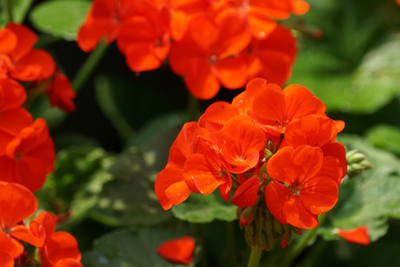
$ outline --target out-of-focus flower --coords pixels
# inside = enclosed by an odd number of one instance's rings
[[[57,106],[61,109],[67,112],[74,112],[76,108],[74,103],[72,100],[76,97],[76,93],[74,92],[68,79],[64,74],[57,72],[52,82],[46,87],[45,92],[49,97],[51,106]]]
[[[240,20],[237,13],[226,13],[219,14],[215,19],[205,16],[195,17],[191,22],[183,38],[179,41],[173,43],[171,47],[170,60],[170,65],[173,71],[179,75],[184,76],[186,85],[188,89],[196,98],[203,99],[209,99],[215,96],[219,90],[220,84],[229,89],[237,89],[244,86],[247,79],[247,65],[244,58],[237,56],[249,43],[251,38],[251,34],[246,23]]]
[[[23,252],[25,248],[15,239],[18,239],[29,243],[34,246],[43,246],[43,240],[38,236],[33,234],[31,230],[24,225],[20,223],[34,214],[38,208],[38,204],[36,198],[28,189],[21,185],[14,183],[0,182],[0,203],[2,203],[0,211],[0,251],[4,251],[6,252],[15,259],[19,257]],[[31,223],[30,228],[34,228],[38,234],[43,232],[39,229],[35,223]]]
[[[164,243],[157,248],[157,253],[165,259],[172,262],[176,263],[189,264],[193,261],[193,254],[195,247],[195,241],[192,237],[186,236],[184,237],[170,240]]]
[[[0,77],[5,77],[8,75],[12,78],[22,81],[33,81],[47,79],[54,73],[56,66],[51,56],[45,51],[41,49],[31,49],[37,40],[37,36],[28,28],[22,25],[12,23],[8,23],[5,29],[0,30],[0,47],[3,47],[0,51]]]
[[[158,9],[149,4],[142,12],[134,15],[124,23],[120,30],[117,43],[120,51],[125,55],[128,66],[132,71],[139,72],[157,69],[168,55],[170,48],[170,13],[168,8],[164,6]]]
[[[347,230],[341,229],[334,229],[334,233],[336,233],[341,237],[347,241],[352,243],[356,243],[364,245],[369,245],[370,243],[370,238],[368,234],[368,227],[366,226],[361,226],[354,229]]]
[[[26,93],[23,87],[17,82],[9,78],[0,79],[0,155],[6,154],[6,147],[9,142],[24,128],[29,126],[33,123],[32,116],[25,109],[21,107],[26,99]]]
[[[40,189],[45,181],[46,175],[52,172],[54,168],[55,156],[55,151],[53,142],[50,136],[46,121],[40,118],[38,118],[31,126],[23,128],[6,146],[5,153],[6,154],[0,155],[0,169],[2,170],[2,174],[0,180],[10,182],[19,183],[25,186],[29,189],[34,192]]]

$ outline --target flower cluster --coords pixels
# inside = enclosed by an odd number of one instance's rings
[[[338,187],[347,170],[345,150],[342,144],[335,141],[336,136],[344,127],[344,122],[331,120],[325,114],[325,105],[306,88],[299,85],[289,85],[283,91],[277,84],[267,83],[264,79],[258,78],[249,82],[245,91],[236,97],[231,104],[224,102],[216,102],[209,107],[197,122],[186,123],[171,147],[167,167],[158,174],[155,184],[156,195],[165,210],[186,200],[191,192],[209,194],[219,187],[221,195],[227,202],[230,198],[229,191],[235,191],[231,202],[238,207],[238,217],[242,226],[246,226],[246,238],[250,244],[269,249],[273,247],[273,243],[278,237],[283,245],[290,241],[291,233],[318,226],[318,214],[329,211],[338,200]]]
[[[32,260],[27,257],[22,244],[18,240],[26,242],[39,249],[38,258],[41,262],[41,267],[81,267],[81,255],[79,251],[77,242],[73,236],[65,232],[55,232],[56,216],[44,211],[38,214],[35,219],[31,220],[28,228],[22,221],[34,215],[38,207],[37,201],[35,197],[28,189],[21,185],[14,183],[0,182],[0,202],[3,206],[0,210],[0,261],[4,267],[13,267],[15,260],[21,266]]]
[[[251,0],[142,0],[135,1],[121,0],[95,0],[79,32],[77,41],[82,50],[89,52],[105,37],[108,44],[116,39],[119,50],[125,55],[127,63],[131,70],[138,72],[158,69],[169,54],[169,63],[175,73],[184,77],[187,88],[198,99],[210,99],[216,95],[221,85],[230,89],[243,88],[247,82],[256,76],[281,85],[289,78],[296,53],[295,39],[289,30],[277,24],[275,20],[287,19],[292,13],[300,15],[308,12],[309,4],[302,0],[267,0],[263,1]]]
[[[75,110],[75,106],[72,100],[75,96],[75,92],[71,88],[69,81],[64,74],[60,73],[51,55],[42,49],[32,49],[38,39],[37,35],[25,26],[13,23],[8,23],[4,29],[0,29],[0,82],[12,83],[16,80],[24,83],[25,88],[34,95],[38,95],[44,93],[48,95],[50,100],[51,106],[56,106],[70,113]]]
[[[40,49],[32,49],[37,40],[37,36],[25,26],[9,23],[4,29],[0,29],[0,204],[0,266],[14,266],[15,261],[21,266],[33,259],[24,251],[24,247],[18,240],[26,242],[39,249],[39,257],[43,267],[69,267],[80,266],[80,255],[76,239],[66,232],[55,232],[56,217],[46,212],[42,212],[26,227],[23,221],[34,215],[38,207],[37,201],[32,192],[38,191],[43,185],[47,175],[53,171],[55,160],[55,150],[46,121],[40,117],[34,121],[31,114],[22,106],[34,98],[42,93],[48,94],[52,106],[56,105],[66,111],[72,111],[76,109],[72,100],[75,96],[66,77],[57,71],[57,67],[52,58],[48,53]]]

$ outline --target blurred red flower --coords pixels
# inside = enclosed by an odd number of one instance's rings
[[[192,237],[186,236],[184,237],[170,240],[164,243],[157,248],[157,253],[165,259],[172,262],[176,263],[189,264],[193,261],[193,254],[195,247],[195,241]]]

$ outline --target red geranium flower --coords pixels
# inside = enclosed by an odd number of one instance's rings
[[[190,264],[193,259],[193,254],[195,247],[195,241],[192,237],[186,236],[184,237],[170,240],[164,243],[157,248],[157,253],[165,259],[172,262],[186,264]]]
[[[23,81],[31,81],[47,79],[55,72],[55,64],[52,58],[48,53],[41,49],[36,49],[32,50],[33,45],[37,42],[37,37],[30,29],[22,25],[12,23],[8,23],[5,29],[0,30],[0,51],[0,77],[4,77],[8,74],[12,78]]]
[[[341,173],[340,175],[342,179],[347,173],[347,163],[345,155],[345,147],[340,143],[334,141],[339,131],[338,132],[337,122],[325,116],[320,116],[310,115],[292,121],[286,128],[285,137],[280,147],[291,146],[295,148],[304,145],[308,145],[321,148],[325,156],[330,156],[337,159],[330,159],[333,161],[338,161],[340,164]]]
[[[43,246],[43,240],[34,235],[31,230],[19,223],[31,216],[36,212],[38,205],[36,198],[28,189],[21,185],[14,183],[0,182],[0,201],[1,205],[0,214],[0,251],[2,250],[6,252],[15,259],[19,257],[25,249],[23,247],[15,238],[22,240],[29,243],[34,246]],[[31,224],[31,228],[37,229],[37,233],[41,230],[35,227],[35,223]]]
[[[232,186],[231,174],[227,171],[225,166],[221,160],[220,156],[218,152],[211,148],[205,148],[202,154],[199,153],[191,155],[185,163],[184,170],[184,174],[185,180],[193,180],[193,181],[199,192],[206,195],[211,193],[220,186],[220,192],[223,198],[227,201],[229,200],[229,192]]]
[[[76,239],[70,234],[66,232],[58,231],[60,232],[55,232],[56,217],[49,213],[44,211],[39,214],[33,221],[34,222],[41,226],[45,233],[44,236],[44,244],[40,248],[39,253],[42,263],[41,267],[67,267],[82,266],[81,262],[80,264],[81,256]]]
[[[55,159],[55,152],[54,145],[49,133],[45,120],[39,118],[32,124],[34,125],[22,129],[18,135],[7,144],[5,155],[0,155],[0,167],[2,170],[2,174],[0,180],[10,182],[14,182],[19,183],[25,186],[33,192],[39,190],[42,186],[47,175],[53,171]]]
[[[208,132],[203,128],[198,128],[197,122],[190,122],[185,124],[171,147],[167,167],[159,173],[156,179],[155,188],[156,195],[164,209],[170,209],[172,205],[176,205],[187,199],[192,191],[200,193],[191,177],[185,177],[183,174],[183,170],[186,160],[192,155],[202,151],[201,141],[198,137],[202,135],[206,136]]]
[[[210,138],[214,143],[222,157],[221,158],[225,161],[225,165],[228,171],[234,173],[242,173],[254,167],[258,164],[260,157],[260,153],[265,147],[267,140],[264,131],[248,117],[244,116],[237,116],[230,119],[221,130],[210,135]]]
[[[7,267],[13,267],[14,265],[14,261],[12,257],[6,252],[1,250],[1,247],[0,249],[0,266]]]
[[[166,6],[159,9],[149,4],[142,12],[139,12],[127,20],[121,28],[118,38],[118,46],[121,52],[125,55],[129,68],[133,71],[138,72],[156,69],[161,66],[162,62],[168,55],[170,48],[170,12]]]
[[[257,77],[265,78],[269,83],[275,83],[282,86],[290,78],[292,71],[292,67],[297,54],[296,41],[290,30],[282,26],[278,26],[267,36],[267,38],[262,40],[254,38],[246,50],[241,53],[241,56],[245,58],[248,65],[247,75],[248,73],[248,80]]]
[[[329,211],[336,204],[338,197],[338,186],[336,182],[329,177],[324,176],[323,169],[330,168],[335,169],[335,166],[331,167],[331,161],[324,161],[323,151],[317,147],[305,146],[301,146],[295,149],[292,147],[285,147],[277,152],[267,163],[267,172],[274,180],[265,188],[265,197],[268,208],[277,220],[284,224],[290,224],[299,228],[308,229],[318,226],[318,214]]]
[[[86,52],[92,51],[103,38],[107,36],[106,40],[108,44],[114,41],[118,37],[120,29],[124,22],[128,20],[132,16],[132,12],[134,12],[133,4],[140,1],[122,0],[95,0],[92,5],[84,23],[79,30],[77,38],[77,43],[82,50]]]
[[[221,84],[225,87],[231,89],[237,89],[245,85],[247,77],[246,73],[247,67],[245,60],[237,56],[250,42],[251,34],[246,23],[239,19],[237,13],[223,12],[214,19],[207,16],[201,16],[194,18],[191,22],[187,31],[182,40],[173,43],[171,48],[170,59],[170,64],[173,71],[185,77],[185,82],[188,89],[194,96],[200,99],[209,99],[215,96],[219,90]]]
[[[72,100],[76,97],[76,93],[74,92],[68,79],[64,74],[58,72],[55,76],[51,84],[48,85],[45,92],[49,97],[51,106],[57,106],[61,109],[67,112],[74,112],[76,108],[74,103]]]
[[[4,155],[6,152],[6,146],[23,128],[31,125],[33,120],[31,114],[20,106],[25,102],[27,96],[25,90],[19,83],[11,79],[7,78],[5,79],[0,79],[0,155]]]

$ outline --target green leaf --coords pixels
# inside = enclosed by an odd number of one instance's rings
[[[376,147],[384,149],[400,155],[400,128],[388,125],[378,125],[366,131],[366,139],[368,142]]]
[[[384,106],[399,93],[400,83],[400,70],[395,63],[400,61],[400,54],[395,52],[400,49],[400,41],[393,40],[372,51],[367,54],[359,67],[350,75],[337,73],[336,69],[340,69],[341,62],[334,57],[324,52],[312,51],[306,51],[300,54],[293,70],[293,75],[289,82],[303,85],[309,89],[319,98],[325,103],[328,111],[338,111],[356,113],[372,113]]]
[[[216,219],[226,221],[232,221],[236,219],[236,211],[237,207],[229,202],[225,202],[220,195],[218,190],[212,194],[206,195],[192,193],[190,197],[184,202],[172,208],[173,215],[179,219],[188,221],[192,223],[207,223],[212,221]]]
[[[84,188],[90,187],[90,185],[85,185],[91,181],[105,180],[107,181],[111,179],[111,175],[106,171],[114,160],[114,156],[109,154],[100,148],[92,147],[69,147],[69,148],[62,150],[57,154],[55,170],[52,174],[48,176],[44,186],[37,194],[41,208],[51,211],[58,214],[67,212],[70,208],[76,213],[74,207],[70,207],[70,204],[75,194]]]
[[[331,231],[335,228],[346,229],[352,229],[364,225],[369,226],[369,234],[373,242],[385,234],[388,228],[387,219],[392,218],[400,218],[400,184],[400,162],[395,156],[388,152],[373,147],[361,138],[356,136],[340,136],[339,141],[343,143],[349,150],[356,149],[365,154],[369,160],[374,164],[374,168],[351,180],[339,187],[339,201],[334,208],[329,212],[327,221],[331,224],[319,229],[319,233],[326,239],[337,239],[338,237]]]
[[[91,2],[83,0],[55,0],[44,2],[36,6],[32,11],[30,15],[30,19],[36,28],[43,32],[51,34],[57,37],[63,38],[67,40],[74,40],[76,39],[79,28],[83,23],[90,6]]]
[[[156,251],[160,245],[169,240],[176,238],[180,238],[188,234],[173,229],[155,228],[144,228],[139,230],[133,230],[121,229],[105,235],[94,242],[94,250],[83,255],[82,263],[91,267],[150,267],[181,267],[186,266],[191,267],[195,266],[199,259],[201,246],[197,244],[194,253],[194,259],[191,264],[186,265],[169,262],[158,255]]]
[[[33,0],[12,0],[12,6],[13,22],[17,23],[21,23],[23,22],[27,12],[32,4]],[[4,9],[0,15],[0,28],[2,28],[7,24],[8,16],[5,9]],[[2,1],[0,2],[4,2],[6,1]],[[4,6],[1,7],[4,8]]]
[[[339,111],[360,114],[371,114],[388,103],[399,93],[400,83],[400,69],[397,64],[400,59],[399,51],[400,47],[400,41],[393,33],[394,21],[398,21],[397,6],[393,1],[384,1],[366,0],[361,4],[359,0],[345,1],[328,0],[324,1],[310,0],[311,11],[300,18],[293,17],[290,23],[300,29],[319,28],[324,34],[324,38],[317,40],[299,39],[301,49],[293,70],[293,75],[289,82],[300,84],[308,88],[327,105],[327,111]]]
[[[119,157],[109,170],[115,179],[108,182],[103,185],[101,191],[97,194],[83,194],[74,200],[74,207],[78,207],[83,203],[92,203],[93,205],[89,216],[104,224],[111,226],[151,225],[159,223],[171,217],[171,212],[164,211],[157,198],[154,191],[154,181],[159,171],[165,166],[165,162],[160,160],[159,155],[154,151],[149,150],[145,151],[137,148],[131,148]]]
[[[184,123],[188,121],[188,117],[187,112],[175,112],[159,116],[145,124],[141,129],[130,137],[125,145],[127,148],[132,146],[149,147],[156,147],[160,150],[169,151],[170,146],[175,139],[178,134]]]

